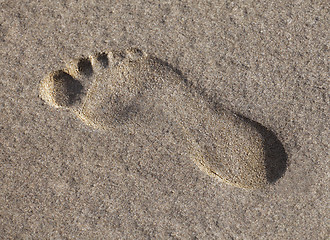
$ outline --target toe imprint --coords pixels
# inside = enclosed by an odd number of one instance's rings
[[[208,174],[228,183],[243,188],[258,188],[276,180],[283,174],[286,164],[286,157],[283,147],[272,133],[265,135],[262,127],[258,124],[223,109],[219,111],[212,110],[205,100],[197,94],[192,94],[181,75],[169,65],[154,57],[149,56],[137,49],[130,49],[123,51],[113,51],[100,53],[94,56],[72,60],[65,69],[51,73],[42,80],[40,86],[40,97],[53,107],[69,109],[88,125],[103,130],[110,130],[113,126],[127,124],[133,126],[141,121],[149,121],[148,124],[152,124],[152,115],[160,109],[168,119],[180,125],[185,134],[190,145],[191,155],[200,169]],[[278,147],[271,151],[267,144],[270,138],[275,139]]]
[[[70,107],[78,98],[83,88],[80,82],[75,79],[69,74],[63,70],[59,70],[51,74],[45,78],[41,84],[40,90],[40,94],[43,99],[49,104],[55,107]]]

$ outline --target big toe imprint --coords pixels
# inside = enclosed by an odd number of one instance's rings
[[[174,121],[181,127],[187,138],[191,156],[202,171],[223,181],[242,188],[258,188],[274,182],[282,176],[286,168],[287,157],[283,147],[274,134],[259,124],[226,110],[213,110],[201,96],[189,89],[180,73],[164,62],[154,57],[149,56],[137,49],[129,49],[122,51],[113,51],[101,53],[94,56],[72,60],[65,69],[51,73],[42,80],[40,86],[40,95],[48,104],[57,108],[65,108],[71,110],[84,122],[88,125],[106,131],[116,125],[129,124],[136,124],[140,121],[149,121],[148,124],[152,124],[152,115],[161,110],[168,120]]]

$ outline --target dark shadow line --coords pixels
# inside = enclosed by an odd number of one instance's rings
[[[226,108],[220,103],[214,101],[206,94],[204,90],[190,83],[180,70],[176,68],[170,64],[160,59],[156,58],[159,63],[164,65],[170,68],[177,74],[182,78],[185,85],[192,94],[196,93],[204,99],[208,103],[211,108],[217,112],[220,109],[231,112],[239,117],[243,121],[249,124],[257,130],[261,135],[263,139],[264,143],[264,147],[266,156],[265,158],[266,176],[269,183],[274,183],[283,176],[287,168],[288,157],[283,145],[277,137],[274,132],[261,125],[261,124],[246,117],[238,113],[236,113]]]
[[[246,117],[240,114],[235,113],[240,119],[246,122],[255,128],[261,135],[263,139],[264,143],[264,147],[266,156],[265,158],[266,176],[269,183],[274,183],[283,176],[287,168],[288,162],[288,156],[285,150],[283,145],[277,137],[274,132],[261,125],[261,124]]]

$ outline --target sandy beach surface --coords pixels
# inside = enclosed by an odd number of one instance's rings
[[[142,1],[0,1],[0,239],[329,239],[329,196],[328,192],[329,172],[329,47],[329,4],[325,1]],[[195,123],[188,117],[187,121],[176,121],[174,111],[180,100],[170,100],[166,104],[174,106],[169,119],[152,111],[152,120],[130,117],[135,125],[128,132],[120,127],[105,131],[89,126],[71,111],[52,107],[40,97],[40,83],[50,72],[63,69],[73,59],[81,58],[116,49],[128,49],[133,47],[153,56],[180,73],[182,79],[212,106],[220,106],[256,122],[273,133],[281,144],[285,158],[285,169],[272,183],[260,189],[246,190],[224,183],[200,170],[192,159],[191,148],[180,126],[187,128]],[[210,116],[198,125],[205,130],[215,122]],[[238,140],[233,152],[243,149],[246,144]],[[190,105],[182,98],[182,107],[189,114]],[[156,95],[151,92],[151,103],[157,103]],[[212,140],[203,140],[205,145],[212,144]]]

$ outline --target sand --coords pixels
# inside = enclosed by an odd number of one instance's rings
[[[261,3],[253,1],[185,2],[142,2],[134,1],[115,3],[101,1],[59,2],[32,2],[11,1],[0,3],[0,44],[1,62],[0,101],[1,105],[0,138],[1,183],[0,196],[0,235],[4,239],[327,239],[329,234],[328,217],[328,173],[329,125],[327,121],[329,109],[327,24],[329,20],[329,8],[325,1],[268,1]],[[272,166],[272,177],[267,185],[260,189],[246,190],[222,182],[201,170],[193,159],[187,135],[171,110],[165,117],[153,111],[128,117],[134,122],[129,132],[120,127],[105,131],[88,125],[67,108],[53,108],[40,97],[40,83],[49,73],[63,69],[68,63],[75,64],[74,59],[84,58],[113,49],[128,49],[133,47],[153,56],[175,69],[198,97],[216,109],[226,109],[249,124],[262,128],[262,138],[273,151],[266,165]],[[201,110],[199,118],[187,118],[184,129],[194,125],[193,119],[205,118],[200,129],[208,129],[215,121]],[[274,159],[275,155],[285,156],[285,170]],[[189,113],[191,106],[182,98],[183,109],[178,113]],[[238,141],[227,149],[241,150],[245,145]],[[159,104],[163,98],[151,92],[152,103]],[[72,99],[67,98],[59,104],[68,105]],[[205,146],[211,143],[210,139],[204,141]],[[168,103],[177,106],[172,98]]]

